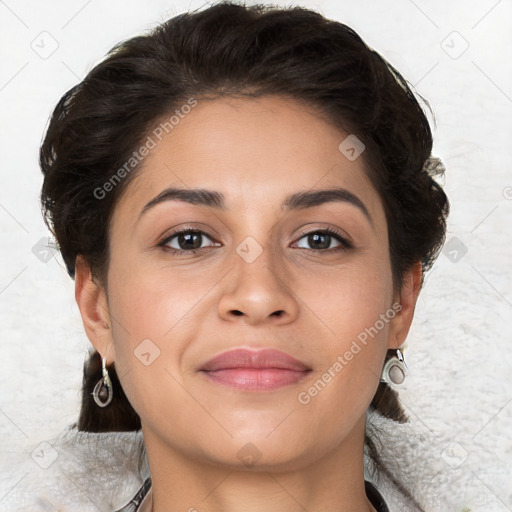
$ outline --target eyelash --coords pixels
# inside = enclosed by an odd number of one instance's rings
[[[314,251],[321,253],[331,253],[341,251],[346,251],[352,249],[353,245],[345,238],[341,232],[333,228],[326,228],[301,233],[299,240],[311,234],[326,234],[331,236],[337,240],[341,245],[333,249],[308,249],[300,248],[301,250]],[[174,255],[187,254],[194,254],[205,248],[187,250],[170,248],[165,245],[180,234],[193,233],[199,233],[205,235],[214,242],[213,238],[207,233],[198,229],[184,228],[184,229],[176,231],[162,239],[158,244],[163,250]]]

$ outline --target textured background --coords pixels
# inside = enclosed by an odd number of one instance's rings
[[[421,292],[405,355],[412,373],[400,395],[411,418],[410,425],[388,428],[385,456],[407,485],[415,490],[429,512],[504,512],[512,510],[512,372],[511,327],[512,309],[510,222],[512,210],[512,54],[512,1],[483,0],[478,2],[409,0],[372,2],[367,0],[327,1],[301,3],[354,28],[366,42],[390,61],[431,104],[436,116],[434,155],[441,157],[448,169],[443,183],[452,204],[446,245]],[[38,196],[42,180],[37,162],[38,148],[51,110],[64,92],[77,83],[116,42],[134,35],[183,10],[199,8],[204,2],[134,1],[58,1],[48,2],[0,0],[0,136],[1,152],[0,223],[2,231],[0,289],[1,360],[0,383],[0,503],[30,472],[42,470],[35,449],[77,419],[83,361],[89,345],[74,298],[74,283],[66,274],[60,255],[42,251],[49,235],[39,211]]]

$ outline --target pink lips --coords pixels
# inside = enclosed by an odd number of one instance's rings
[[[208,378],[218,383],[239,389],[259,391],[276,389],[283,386],[299,382],[312,370],[300,361],[276,349],[262,349],[257,351],[240,348],[222,353],[207,362],[200,369]]]

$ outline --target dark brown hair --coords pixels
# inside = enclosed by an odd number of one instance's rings
[[[222,2],[203,10],[176,16],[143,35],[121,42],[75,86],[65,93],[54,110],[40,150],[40,164],[44,177],[41,198],[44,219],[55,238],[70,276],[74,277],[75,258],[80,254],[86,259],[97,282],[106,287],[109,258],[109,222],[119,197],[136,174],[137,166],[100,200],[95,193],[125,164],[162,119],[194,98],[255,97],[271,94],[282,95],[302,102],[345,133],[356,135],[365,145],[363,156],[368,176],[383,201],[388,227],[390,257],[395,288],[401,288],[404,274],[415,262],[422,262],[423,274],[430,269],[444,242],[449,203],[445,194],[434,178],[435,171],[423,165],[431,154],[433,141],[429,123],[408,83],[395,68],[372,49],[350,27],[302,7],[279,8],[272,5],[244,5]],[[94,404],[90,393],[101,375],[100,355],[94,351],[84,366],[83,400],[78,429],[97,432],[140,429],[140,420],[125,396],[112,364],[109,371],[115,385],[113,402],[102,411]],[[407,421],[396,394],[387,384],[381,382],[369,408],[394,421]],[[374,442],[367,436],[366,441],[374,459],[381,464]]]

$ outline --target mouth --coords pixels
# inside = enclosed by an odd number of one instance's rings
[[[210,360],[199,369],[211,382],[241,390],[262,391],[267,391],[276,389],[301,382],[311,373],[312,369],[302,362],[283,352],[273,349],[264,349],[256,351],[243,348],[239,348],[222,353]]]

